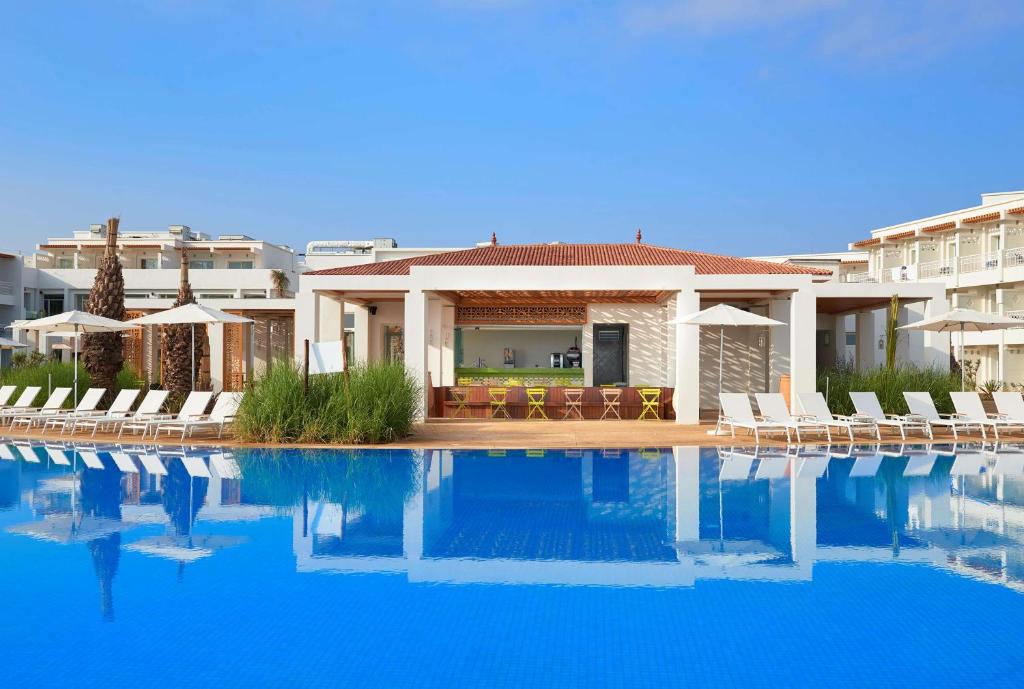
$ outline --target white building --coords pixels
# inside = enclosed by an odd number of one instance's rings
[[[296,354],[300,357],[305,342],[337,342],[348,329],[345,314],[352,311],[352,349],[355,360],[401,359],[425,387],[427,413],[441,415],[449,411],[448,389],[461,379],[485,392],[490,385],[583,386],[595,396],[603,385],[625,387],[624,407],[638,388],[661,388],[662,401],[675,400],[665,411],[684,423],[696,423],[702,410],[717,409],[718,332],[673,326],[668,321],[723,302],[763,314],[787,324],[770,329],[736,328],[726,333],[725,390],[779,391],[787,377],[794,391],[814,391],[817,368],[835,362],[837,341],[845,342],[847,315],[883,308],[894,294],[923,314],[938,314],[948,309],[942,284],[833,281],[831,270],[774,261],[734,258],[641,244],[579,244],[499,245],[494,241],[487,245],[374,263],[322,269],[302,274],[296,302]],[[907,348],[906,357],[920,364],[945,364],[948,354],[947,337],[923,333]],[[576,342],[581,353],[581,368],[563,369],[552,365],[551,355],[566,353]]]
[[[951,307],[962,307],[1024,319],[1024,191],[982,194],[979,205],[872,230],[869,238],[851,243],[850,248],[864,254],[860,269],[842,276],[848,283],[901,284],[937,284],[946,290]],[[966,359],[979,362],[978,382],[993,380],[1018,383],[1024,381],[1024,333],[1024,329],[966,334]],[[858,336],[872,341],[880,336],[884,312],[863,315],[856,326]],[[874,348],[875,357],[859,362],[866,366],[877,364],[880,353]]]
[[[213,389],[239,389],[250,372],[246,371],[251,347],[257,373],[274,357],[291,357],[293,340],[294,291],[298,283],[298,266],[293,249],[242,235],[224,235],[214,238],[179,224],[162,231],[118,231],[118,251],[124,273],[126,305],[130,318],[171,307],[176,297],[183,251],[189,262],[189,280],[199,303],[251,318],[256,322],[254,344],[245,326],[210,326],[207,350],[200,370]],[[37,247],[37,253],[25,259],[21,284],[16,293],[21,295],[25,316],[31,318],[84,308],[106,241],[106,226],[97,224],[64,238],[51,238]],[[125,340],[126,358],[136,371],[151,381],[159,381],[159,345],[156,330],[148,329],[131,333]],[[46,352],[53,344],[44,340],[37,345]]]

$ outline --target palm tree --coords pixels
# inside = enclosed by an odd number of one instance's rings
[[[279,298],[283,298],[290,285],[290,281],[285,271],[280,269],[274,269],[270,275],[273,288],[276,291]]]
[[[888,311],[886,325],[886,340],[885,344],[886,368],[890,370],[895,369],[898,336],[899,298],[893,294]]]
[[[117,320],[125,320],[123,272],[117,253],[117,237],[119,218],[110,218],[107,222],[106,247],[98,267],[93,287],[84,306],[89,313]],[[105,405],[109,404],[116,392],[117,377],[123,366],[124,356],[121,332],[85,334],[82,339],[82,361],[91,378],[93,386],[105,388],[107,392],[103,401]]]
[[[204,337],[196,338],[194,353],[192,349],[191,325],[186,324],[162,325],[161,343],[162,349],[163,383],[174,403],[180,403],[194,387],[192,368],[193,356],[195,361],[200,361],[202,354]],[[178,296],[174,303],[174,307],[196,302],[189,281],[187,252],[182,248]]]

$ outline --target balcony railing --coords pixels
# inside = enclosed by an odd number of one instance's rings
[[[849,273],[843,276],[842,281],[849,283],[870,283],[878,281],[874,273],[866,272],[859,272],[857,273]]]
[[[0,295],[6,295],[8,296],[13,295],[13,283],[5,281],[0,281]]]
[[[918,264],[917,271],[919,279],[930,279],[938,277],[946,277],[952,275],[954,271],[953,264],[943,261],[930,261]]]
[[[1015,319],[1024,320],[1024,310],[1015,310],[1013,311],[1004,311],[1003,315],[1007,317]]]
[[[1024,248],[1012,248],[1004,251],[1003,254],[1004,267],[1007,268],[1019,267],[1024,266]]]
[[[1002,258],[1000,253],[993,253],[989,254],[980,254],[960,257],[959,262],[959,269],[961,273],[967,273],[978,272],[988,270],[998,269]]]

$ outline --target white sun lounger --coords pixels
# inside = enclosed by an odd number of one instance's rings
[[[934,467],[938,457],[938,452],[927,451],[925,452],[919,452],[907,453],[908,462],[903,472],[903,477],[919,477],[929,475]]]
[[[11,429],[13,430],[15,426],[22,423],[26,423],[26,429],[35,419],[44,418],[61,413],[61,408],[73,389],[69,387],[58,387],[53,389],[49,397],[41,408],[34,408],[26,409],[19,413],[13,413],[8,416],[11,418]]]
[[[993,397],[998,413],[1009,419],[1024,419],[1024,396],[1019,392],[994,392]]]
[[[755,480],[772,480],[785,478],[790,462],[788,456],[763,456],[759,458],[757,469],[755,473]]]
[[[125,389],[120,391],[111,405],[107,410],[68,419],[62,431],[68,430],[72,436],[77,431],[79,426],[86,428],[93,428],[93,438],[98,429],[111,426],[134,416],[131,408],[141,391],[137,389]],[[140,413],[149,416],[153,413],[158,413],[167,395],[167,391],[151,390],[147,395],[136,414]]]
[[[0,426],[9,418],[20,413],[29,413],[36,409],[31,406],[41,389],[39,386],[29,386],[24,389],[13,405],[0,410]]]
[[[950,472],[954,476],[971,476],[980,474],[985,468],[987,464],[987,459],[984,453],[980,451],[961,451],[957,453],[956,458]]]
[[[968,419],[958,414],[940,415],[929,392],[903,392],[904,396],[908,404],[911,414],[925,418],[932,428],[938,427],[947,428],[952,431],[954,439],[958,439],[958,433],[962,430],[979,429],[984,439],[985,435],[985,427],[977,421]]]
[[[849,394],[858,416],[870,418],[877,424],[879,428],[884,427],[894,428],[898,430],[902,439],[906,439],[907,430],[918,429],[929,438],[933,438],[932,430],[926,419],[913,415],[901,415],[885,414],[875,392],[850,392]]]
[[[0,409],[6,408],[9,402],[17,388],[15,385],[5,385],[0,388]]]
[[[716,435],[723,427],[728,427],[733,437],[735,437],[737,428],[748,430],[754,434],[755,441],[759,443],[760,432],[785,432],[788,442],[790,438],[790,430],[785,424],[775,421],[758,420],[753,413],[747,393],[719,393],[722,411],[716,427]]]
[[[149,390],[134,414],[130,410],[130,405],[139,392],[136,390],[129,401],[126,394],[124,399],[116,399],[106,414],[78,419],[75,423],[72,432],[76,432],[79,427],[93,430],[92,437],[99,429],[112,430],[117,429],[121,424],[135,420],[140,420],[152,419],[160,415],[160,411],[169,393],[164,390]],[[115,404],[118,405],[115,411]]]
[[[957,413],[970,421],[977,421],[983,429],[987,426],[991,428],[998,441],[1000,430],[1024,432],[1024,418],[1020,417],[1015,418],[1002,414],[989,414],[985,410],[979,394],[975,392],[952,392],[950,395]]]
[[[880,432],[878,426],[873,419],[856,416],[834,416],[829,409],[823,395],[819,392],[813,393],[798,393],[797,398],[804,413],[829,426],[841,429],[848,435],[851,444],[854,440],[854,433],[858,430],[866,431],[877,439],[880,439]]]
[[[191,391],[187,397],[177,416],[159,415],[149,419],[134,419],[120,423],[119,439],[126,429],[134,432],[141,429],[143,439],[148,434],[149,430],[158,428],[160,424],[172,421],[183,422],[191,418],[203,416],[213,393],[208,391]]]
[[[795,432],[798,443],[802,442],[801,431],[824,433],[829,441],[831,441],[831,433],[828,426],[810,416],[794,416],[790,413],[784,396],[780,393],[756,393],[755,397],[763,419],[768,422],[775,422],[785,425],[787,429]]]
[[[719,475],[719,479],[723,481],[748,480],[755,456],[749,453],[745,453],[733,450],[719,450],[719,457],[722,461]]]
[[[44,431],[52,424],[63,424],[68,417],[75,414],[82,414],[94,412],[106,391],[104,388],[90,388],[83,396],[74,410],[67,410],[60,408],[48,411],[44,410],[36,413],[21,415],[15,418],[12,423],[12,429],[20,424],[24,424],[27,430],[38,424],[42,425]]]
[[[225,425],[233,422],[244,393],[240,392],[224,392],[219,395],[212,411],[208,416],[193,417],[182,420],[159,422],[154,430],[154,437],[158,437],[161,431],[171,432],[180,430],[183,441],[187,434],[190,438],[195,430],[214,429],[218,431],[218,438],[222,437]]]
[[[880,452],[873,455],[863,455],[857,457],[848,477],[855,478],[863,478],[874,477],[877,473],[882,463],[884,456]]]

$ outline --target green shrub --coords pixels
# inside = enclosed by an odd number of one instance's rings
[[[352,367],[347,380],[340,374],[310,376],[308,393],[304,393],[301,370],[289,362],[279,361],[249,388],[240,406],[235,427],[238,438],[251,442],[342,443],[346,444],[390,442],[409,434],[414,419],[419,411],[419,387],[401,364],[377,363]]]
[[[909,391],[925,391],[930,393],[940,413],[952,413],[954,409],[949,393],[960,390],[961,382],[958,375],[938,368],[918,368],[911,366],[898,366],[892,370],[881,367],[864,371],[858,371],[851,367],[842,367],[818,373],[817,390],[824,394],[827,386],[829,408],[836,414],[851,414],[855,411],[848,392],[875,392],[885,413],[902,414],[910,413],[902,392]]]
[[[74,379],[74,364],[50,361],[34,365],[23,365],[0,370],[0,385],[16,385],[20,389],[29,386],[38,386],[42,388],[41,396],[36,399],[39,404],[48,389],[60,387],[73,387]],[[124,368],[118,376],[117,383],[118,389],[143,387],[144,383],[131,369]],[[91,378],[83,365],[79,364],[78,385],[78,396],[79,400],[91,384]],[[69,408],[73,406],[75,396],[73,392],[62,406]]]

